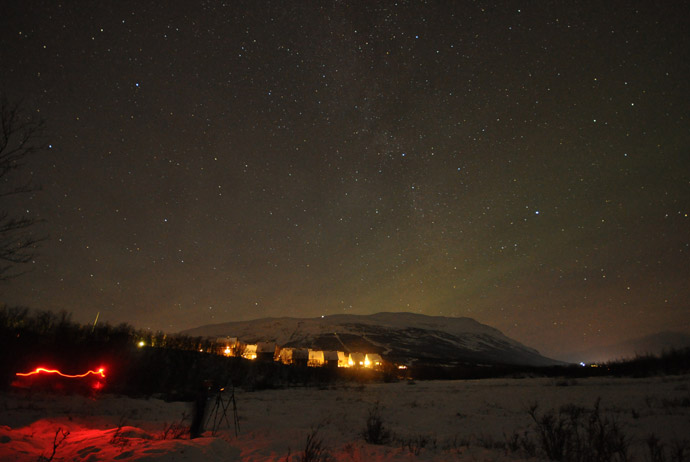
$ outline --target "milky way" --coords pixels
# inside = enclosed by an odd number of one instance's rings
[[[51,148],[24,168],[43,186],[41,191],[8,205],[44,221],[35,231],[48,234],[28,274],[1,287],[7,303],[72,312],[75,320],[91,323],[99,312],[101,321],[174,332],[204,324],[262,317],[410,311],[432,315],[469,316],[551,356],[665,330],[690,331],[690,123],[690,63],[687,12],[683,2],[640,2],[612,5],[601,2],[261,2],[66,2],[9,0],[0,5],[0,90],[46,120]]]

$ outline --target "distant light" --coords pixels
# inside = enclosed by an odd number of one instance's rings
[[[142,340],[138,342],[138,347],[142,348],[143,347],[145,346],[145,342]]]
[[[137,81],[135,84],[135,87],[139,87],[140,85]]]
[[[535,212],[536,215],[539,215],[540,213],[539,209],[538,211],[537,209]]]
[[[580,364],[580,366],[584,367],[587,365],[583,362],[578,363]]]

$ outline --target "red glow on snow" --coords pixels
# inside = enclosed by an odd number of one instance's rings
[[[48,369],[41,367],[39,367],[34,370],[29,372],[23,373],[18,372],[16,375],[21,377],[25,377],[35,375],[42,373],[49,374],[56,374],[63,377],[70,378],[81,378],[86,377],[90,375],[98,375],[103,378],[105,378],[105,369],[101,367],[97,370],[90,370],[86,373],[75,375],[65,374],[55,369]]]

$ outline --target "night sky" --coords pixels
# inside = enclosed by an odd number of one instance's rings
[[[47,235],[29,273],[0,287],[2,301],[40,309],[67,310],[80,322],[106,321],[171,332],[206,324],[273,316],[311,317],[330,314],[408,311],[434,315],[471,317],[551,356],[666,330],[690,332],[690,24],[686,2],[346,1],[111,2],[10,0],[0,3],[0,91],[46,121],[51,148],[24,168],[43,188],[4,207],[44,221],[33,230]]]

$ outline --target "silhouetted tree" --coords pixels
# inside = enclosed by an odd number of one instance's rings
[[[25,163],[28,157],[47,148],[43,140],[44,122],[24,111],[20,103],[13,103],[0,93],[0,282],[21,275],[25,271],[17,270],[18,266],[29,262],[34,256],[37,245],[44,238],[35,236],[31,229],[36,223],[37,219],[10,211],[8,199],[15,195],[30,194],[38,189],[31,180],[18,180],[16,173]]]

